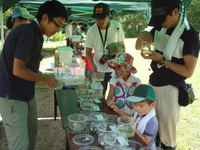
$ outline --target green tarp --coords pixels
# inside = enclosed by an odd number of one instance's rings
[[[151,0],[108,0],[99,1],[93,0],[59,0],[60,2],[64,4],[66,8],[71,14],[71,16],[77,16],[86,17],[90,17],[92,13],[93,8],[96,3],[102,2],[106,3],[110,6],[111,10],[115,10],[117,12],[121,10],[133,10],[141,14],[148,19],[150,15],[150,2]],[[0,0],[0,6],[3,6],[3,12],[4,12],[9,9],[9,8],[17,5],[26,7],[30,13],[34,14],[36,13],[39,6],[47,0]]]

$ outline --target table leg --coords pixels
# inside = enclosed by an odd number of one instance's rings
[[[57,102],[56,93],[54,89],[54,120],[56,120],[57,114],[57,106],[58,106]]]

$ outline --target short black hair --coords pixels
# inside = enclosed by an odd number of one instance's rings
[[[42,19],[43,14],[47,14],[49,18],[49,21],[53,21],[51,20],[55,17],[61,17],[65,18],[66,22],[68,18],[68,14],[66,9],[63,4],[58,1],[53,0],[51,1],[47,1],[40,6],[38,10],[38,12],[36,16],[36,19],[37,17],[38,21],[41,21]]]
[[[6,26],[8,29],[12,29],[13,25],[14,24],[12,20],[12,16],[8,17],[6,22]]]

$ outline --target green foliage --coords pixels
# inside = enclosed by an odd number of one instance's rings
[[[54,35],[50,37],[50,40],[54,42],[59,41],[61,41],[65,38],[65,34],[60,32],[59,32]]]
[[[146,28],[148,24],[148,20],[141,15],[135,12],[136,11],[126,10],[122,10],[117,16],[115,20],[118,20],[122,25],[123,31],[124,29],[125,37],[128,38],[133,38],[138,37],[139,34]]]
[[[6,26],[6,24],[7,18],[11,16],[12,14],[13,9],[11,8],[9,9],[5,12],[3,16],[4,22],[4,26]]]
[[[190,23],[199,33],[200,31],[200,19],[199,14],[200,16],[200,11],[199,7],[200,5],[200,1],[198,0],[192,0],[189,6],[188,7],[187,12],[187,16]]]

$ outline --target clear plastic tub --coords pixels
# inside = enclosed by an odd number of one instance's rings
[[[78,89],[77,91],[78,95],[91,95],[92,99],[93,97],[94,90],[88,89]]]
[[[108,117],[108,115],[106,113],[102,112],[94,112],[90,114],[89,117],[90,121],[93,122],[98,122],[107,121]]]
[[[99,111],[100,110],[98,105],[94,104],[93,101],[85,100],[83,101],[82,101],[80,105],[82,115],[83,114],[88,115],[94,112],[95,111]]]
[[[79,95],[79,97],[77,97],[81,100],[86,99],[93,99],[93,96],[91,95]]]
[[[117,134],[118,133],[111,132],[113,133],[108,133],[103,136],[104,144],[105,145],[115,145],[124,146],[128,146],[128,140],[125,136]]]
[[[93,98],[102,98],[103,94],[103,87],[101,83],[102,82],[95,82],[91,83],[91,89],[94,90],[93,96],[95,97]]]
[[[139,150],[165,150],[159,147],[151,147],[151,148],[147,146],[144,147]]]
[[[132,140],[128,140],[129,147],[136,149],[134,150],[139,150],[143,147],[139,142]]]
[[[86,127],[87,122],[88,118],[86,115],[79,113],[74,113],[76,114],[72,114],[68,116],[69,126],[69,128],[75,131],[77,131],[84,130]]]
[[[117,141],[117,137],[116,139],[117,135],[118,134],[111,132],[113,133],[108,133],[103,136],[103,140],[105,145],[115,145]]]
[[[90,125],[90,130],[93,132],[98,133],[105,132],[107,128],[107,122],[105,121],[101,121],[103,122],[92,122]]]
[[[104,135],[110,133],[114,133],[111,131],[103,131],[105,132],[100,132],[98,135],[98,143],[102,145],[104,145],[104,138],[103,140]]]
[[[127,146],[107,146],[107,148],[106,146],[104,150],[136,150],[132,148]]]
[[[127,137],[133,137],[135,133],[135,127],[136,129],[135,121],[133,117],[125,116],[121,116],[117,118],[118,126],[118,133],[122,135],[125,135]]]
[[[94,140],[93,136],[92,136],[88,134],[78,134],[73,137],[73,142],[78,145],[91,145],[89,144],[93,143]]]
[[[83,147],[82,147],[78,150],[103,150],[101,148],[94,146],[85,146]]]
[[[108,119],[110,122],[117,123],[117,119],[119,116],[118,115],[110,114],[108,115]]]
[[[96,72],[98,73],[93,73],[94,80],[97,82],[105,81],[104,80],[105,73],[101,72]]]

